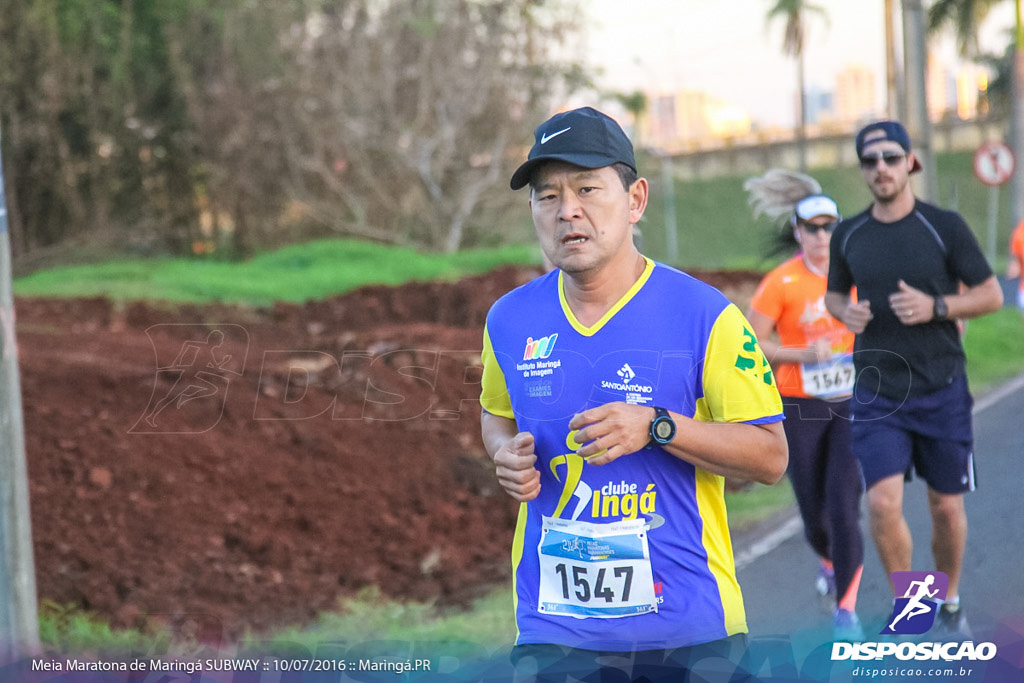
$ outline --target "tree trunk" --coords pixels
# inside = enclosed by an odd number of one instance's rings
[[[801,46],[796,56],[797,64],[798,96],[798,118],[797,133],[798,143],[799,165],[800,170],[806,173],[808,166],[806,122],[805,70],[804,60],[803,47]]]

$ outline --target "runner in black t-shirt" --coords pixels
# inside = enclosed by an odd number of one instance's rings
[[[972,401],[966,381],[964,354],[956,321],[995,311],[1002,305],[1002,290],[973,235],[961,216],[915,199],[908,176],[921,168],[904,127],[896,121],[880,121],[868,125],[857,134],[856,148],[864,178],[875,200],[867,210],[841,223],[832,237],[826,305],[830,313],[857,334],[853,356],[858,377],[851,406],[853,449],[861,465],[866,487],[872,535],[886,573],[911,570],[913,543],[902,509],[905,476],[914,470],[927,482],[929,507],[933,521],[932,546],[936,569],[949,575],[949,589],[939,618],[950,635],[970,636],[959,605],[959,586],[967,529],[963,493],[975,489],[971,409]],[[858,302],[852,303],[849,290],[856,286]]]

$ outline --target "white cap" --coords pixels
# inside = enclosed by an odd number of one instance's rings
[[[802,220],[808,220],[818,216],[828,216],[836,218],[840,216],[836,203],[829,197],[822,195],[811,195],[798,202],[795,209],[795,216]]]

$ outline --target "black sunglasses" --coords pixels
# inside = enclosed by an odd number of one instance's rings
[[[823,231],[830,234],[834,231],[838,224],[839,220],[832,221],[828,223],[821,225],[809,223],[801,220],[799,224],[802,229],[809,234],[814,234]]]
[[[897,152],[884,152],[880,153],[860,156],[859,159],[860,164],[863,169],[874,169],[880,159],[884,161],[887,166],[893,167],[899,164],[902,160],[906,158],[906,154]]]

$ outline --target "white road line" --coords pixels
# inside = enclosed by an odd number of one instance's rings
[[[767,554],[795,535],[801,532],[803,525],[797,512],[790,517],[784,520],[778,528],[759,539],[743,550],[737,553],[735,557],[735,565],[737,571],[749,565],[761,557]],[[1024,388],[1024,374],[988,393],[982,398],[976,401],[972,413],[976,415],[998,403],[1007,397]]]
[[[799,515],[795,514],[783,522],[778,528],[753,543],[749,547],[738,553],[735,558],[735,564],[737,571],[745,567],[770,552],[796,534],[801,532],[803,525]]]
[[[973,411],[974,416],[983,411],[1024,387],[1024,375],[1022,375],[987,394],[981,399],[976,401]]]

